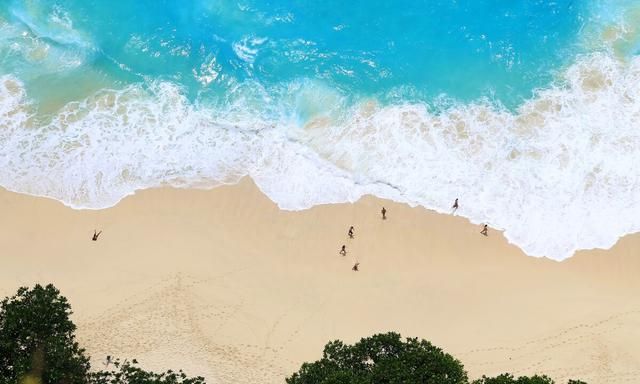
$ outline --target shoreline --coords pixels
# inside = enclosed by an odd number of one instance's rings
[[[53,124],[35,124],[30,131],[19,128],[31,125],[25,110],[31,103],[25,88],[10,74],[3,83],[7,136],[3,141],[9,153],[20,154],[17,143],[30,142],[32,158],[16,165],[5,155],[3,185],[15,187],[29,183],[34,194],[49,193],[79,201],[91,201],[76,196],[100,196],[86,205],[110,205],[131,191],[127,183],[153,185],[180,174],[187,180],[199,180],[202,174],[218,179],[251,173],[274,200],[291,209],[329,200],[352,200],[363,192],[401,200],[397,195],[373,188],[360,188],[357,180],[381,180],[396,186],[407,200],[447,212],[453,198],[461,197],[466,216],[507,229],[509,238],[532,255],[547,255],[559,260],[569,255],[574,248],[611,247],[623,233],[639,230],[634,214],[636,210],[633,183],[617,171],[616,163],[584,154],[618,151],[618,144],[634,138],[630,122],[638,120],[634,108],[621,110],[614,122],[601,119],[618,106],[617,99],[638,93],[625,78],[636,78],[636,56],[626,62],[601,52],[585,56],[564,75],[561,86],[542,90],[513,113],[479,101],[433,111],[428,101],[382,104],[375,108],[357,105],[347,111],[347,121],[324,119],[321,114],[303,121],[294,141],[286,139],[291,123],[251,113],[257,120],[234,120],[241,129],[234,129],[202,106],[190,103],[172,82],[163,82],[167,93],[142,88],[125,97],[115,92],[90,98],[82,109],[82,119],[65,123],[63,107]],[[139,156],[166,145],[178,163],[170,165],[157,156]],[[133,126],[119,124],[121,110],[129,110],[138,118]],[[619,151],[623,162],[636,163],[634,150]],[[64,143],[74,143],[56,160],[48,160],[48,154],[65,147]],[[56,132],[43,143],[37,139],[36,131]],[[96,148],[80,139],[85,135],[106,145]],[[390,142],[400,151],[388,151],[379,143]],[[593,136],[607,139],[590,141],[574,140],[574,136],[586,138]],[[182,121],[201,124],[212,129],[195,129]],[[228,154],[232,154],[234,166],[225,172]],[[597,217],[597,224],[574,227],[573,222],[588,223]],[[72,158],[86,158],[89,165],[81,166]],[[546,241],[534,242],[539,233],[546,233]],[[398,163],[406,174],[401,176],[393,169]],[[504,143],[504,153],[490,143]],[[38,181],[42,178],[51,180],[45,188]],[[343,179],[342,168],[354,174]],[[146,127],[147,118],[160,123]],[[355,177],[357,168],[370,170]],[[320,141],[325,128],[332,133]],[[591,118],[575,119],[588,111]],[[126,132],[140,132],[129,140]],[[610,185],[602,181],[612,178],[618,181]],[[285,187],[278,180],[294,180]],[[559,169],[554,159],[564,159]],[[173,141],[171,132],[182,132]],[[325,157],[340,161],[316,161]],[[337,147],[333,139],[344,138]],[[305,145],[318,140],[320,145]],[[379,127],[396,127],[387,131]],[[126,159],[139,159],[130,164]],[[359,140],[366,136],[368,144]]]
[[[124,196],[114,204],[108,206],[96,208],[86,207],[78,207],[57,198],[44,195],[33,194],[25,192],[16,191],[0,185],[0,193],[9,193],[31,197],[31,198],[48,200],[61,205],[71,210],[80,212],[87,211],[100,211],[113,209],[124,201],[142,193],[143,194],[149,191],[161,190],[192,191],[212,191],[218,188],[233,187],[242,183],[250,183],[273,204],[281,211],[286,212],[301,212],[316,208],[337,205],[349,205],[356,204],[361,200],[369,198],[396,204],[403,205],[411,209],[421,209],[431,214],[445,216],[459,217],[463,219],[470,225],[474,225],[481,227],[482,223],[476,223],[466,216],[460,216],[453,213],[440,212],[435,209],[425,207],[419,204],[414,205],[404,202],[400,202],[380,197],[370,194],[365,194],[353,202],[323,203],[312,206],[308,208],[298,209],[287,209],[279,207],[277,203],[272,200],[256,185],[251,176],[245,175],[235,182],[219,182],[218,185],[201,187],[196,186],[184,187],[165,186],[147,187],[136,189]],[[494,227],[488,223],[489,229],[498,234],[510,245],[515,246],[522,253],[526,256],[539,259],[544,259],[560,263],[566,262],[578,254],[597,251],[607,252],[613,248],[622,240],[631,236],[640,236],[640,232],[628,232],[619,236],[617,240],[608,248],[603,248],[595,247],[575,250],[572,255],[561,260],[557,260],[547,256],[534,256],[526,254],[518,245],[510,241],[504,234],[505,229]]]
[[[463,218],[367,196],[354,203],[320,205],[304,211],[281,211],[247,177],[239,183],[206,190],[161,188],[138,191],[111,208],[100,210],[74,210],[55,200],[0,190],[0,205],[5,213],[0,219],[0,242],[6,246],[0,278],[0,295],[9,296],[21,285],[52,282],[71,301],[79,340],[97,365],[106,355],[136,359],[151,369],[182,369],[191,375],[203,375],[212,383],[278,383],[303,363],[320,357],[324,343],[337,338],[350,343],[373,333],[394,330],[406,337],[423,337],[461,360],[472,377],[509,372],[516,374],[544,373],[561,382],[569,378],[608,383],[625,382],[640,365],[640,336],[635,329],[640,317],[637,274],[640,264],[640,234],[625,236],[609,250],[580,251],[562,262],[525,255],[495,230],[486,239],[478,233],[481,228]],[[346,240],[348,225],[355,225],[355,240]],[[98,242],[89,241],[94,229],[104,230]],[[380,205],[386,206],[388,221],[380,221]],[[347,244],[347,257],[337,254],[342,243]],[[350,271],[355,261],[360,262],[360,272]]]

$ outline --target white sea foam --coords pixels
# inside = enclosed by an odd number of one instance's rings
[[[624,61],[605,53],[581,57],[555,86],[543,90],[513,113],[486,103],[457,105],[438,112],[424,104],[404,104],[381,107],[369,100],[348,108],[339,93],[313,83],[295,83],[282,90],[281,101],[263,109],[260,101],[273,96],[253,85],[239,86],[236,97],[223,109],[189,103],[178,87],[167,82],[130,86],[121,90],[104,90],[83,101],[70,103],[45,123],[32,117],[30,102],[19,80],[11,76],[0,77],[0,184],[14,191],[53,197],[75,208],[105,208],[138,189],[167,185],[182,187],[206,187],[235,182],[244,175],[251,176],[264,193],[284,209],[303,209],[322,203],[351,202],[368,193],[448,213],[453,199],[460,198],[461,207],[457,212],[477,223],[486,222],[505,231],[506,237],[530,255],[564,259],[578,249],[609,248],[624,234],[640,231],[640,57]],[[304,124],[292,110],[303,111]]]
[[[251,65],[254,63],[255,59],[260,47],[268,40],[263,37],[245,36],[240,41],[232,43],[233,50],[237,57],[243,61]]]

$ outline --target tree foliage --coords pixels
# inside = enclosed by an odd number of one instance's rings
[[[531,377],[523,376],[516,378],[510,374],[502,374],[492,378],[484,376],[480,379],[473,381],[473,384],[554,384],[553,380],[546,376],[541,376],[535,375]],[[571,380],[568,384],[572,384]]]
[[[522,376],[516,378],[510,374],[506,373],[495,377],[488,377],[484,376],[480,379],[473,381],[473,384],[554,384],[555,382],[550,378],[544,375],[540,376],[538,375],[530,376],[532,377]],[[584,382],[579,380],[578,380],[569,380],[567,384],[588,384]]]
[[[175,372],[171,370],[161,373],[156,373],[144,370],[137,366],[137,362],[134,358],[131,362],[127,361],[121,362],[118,359],[113,362],[114,370],[104,370],[90,374],[90,383],[93,384],[205,384],[204,377],[189,377],[182,371]]]
[[[391,384],[412,383],[435,384],[462,384],[467,382],[467,377],[462,365],[458,360],[426,341],[408,337],[404,342],[398,333],[392,333],[380,334],[365,338],[353,345],[347,345],[340,341],[332,341],[325,346],[322,359],[316,362],[303,364],[299,371],[285,380],[289,384]]]
[[[89,360],[75,340],[75,326],[70,320],[71,308],[66,298],[60,295],[58,290],[52,285],[43,286],[37,285],[32,289],[20,288],[16,295],[4,299],[0,305],[0,383],[13,384],[25,381],[40,380],[44,383],[84,384],[89,368]]]
[[[303,364],[299,371],[286,379],[287,384],[403,384],[407,383],[418,384],[469,384],[468,378],[463,366],[460,362],[427,341],[410,338],[403,341],[398,333],[385,333],[362,339],[354,345],[347,345],[338,340],[330,342],[325,346],[322,358],[316,362]],[[483,377],[472,382],[472,384],[555,384],[548,376],[523,376],[516,378],[510,374],[504,374],[494,377]],[[570,380],[567,384],[587,384],[581,381]]]

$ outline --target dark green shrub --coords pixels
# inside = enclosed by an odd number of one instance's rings
[[[347,345],[339,341],[334,341],[327,344],[324,349],[323,358],[315,363],[304,363],[299,371],[285,380],[289,384],[391,384],[412,383],[435,384],[462,384],[467,383],[467,376],[460,362],[425,340],[419,341],[415,338],[409,338],[403,341],[398,333],[385,333],[362,339],[354,345]]]
[[[89,366],[89,360],[75,340],[74,332],[76,328],[68,317],[72,312],[68,302],[53,285],[42,286],[37,284],[33,289],[20,288],[16,295],[4,299],[0,305],[0,383],[13,384],[23,381],[39,380],[45,384],[85,384]]]

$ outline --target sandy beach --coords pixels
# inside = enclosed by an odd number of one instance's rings
[[[210,383],[281,383],[305,361],[319,359],[325,342],[336,339],[352,342],[377,332],[392,331],[429,340],[461,360],[472,378],[506,372],[517,374],[546,373],[563,384],[570,377],[593,383],[634,383],[640,375],[640,235],[627,236],[610,250],[583,251],[563,262],[528,257],[491,228],[487,238],[479,234],[480,228],[461,217],[444,215],[367,196],[354,204],[327,205],[300,212],[281,211],[247,179],[238,184],[206,191],[166,189],[141,191],[108,210],[73,210],[56,201],[0,191],[0,242],[3,251],[0,272],[0,296],[11,295],[19,286],[53,282],[71,302],[79,339],[97,367],[106,355],[138,359],[146,369],[183,369],[190,375],[204,375]],[[90,241],[94,228],[103,231],[98,242]],[[350,225],[355,226],[355,239],[345,236]],[[389,220],[381,220],[379,211],[384,204]],[[337,253],[343,243],[348,248],[346,257]],[[361,263],[359,272],[350,270],[355,262]]]

